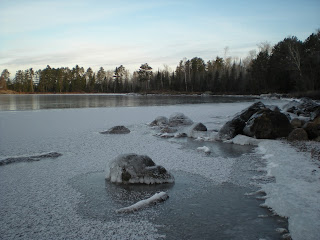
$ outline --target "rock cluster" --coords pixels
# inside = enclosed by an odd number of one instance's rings
[[[273,139],[287,137],[289,141],[302,140],[314,140],[319,141],[320,135],[320,105],[310,99],[304,98],[299,102],[295,100],[291,101],[283,107],[284,112],[281,112],[279,108],[275,106],[269,106],[265,105],[261,102],[256,102],[236,115],[233,119],[227,122],[219,131],[218,135],[220,140],[228,140],[233,138],[237,135],[240,134],[261,139]]]
[[[207,127],[202,123],[195,123],[188,117],[182,113],[174,113],[168,118],[161,116],[158,117],[148,125],[159,131],[156,135],[157,136],[164,138],[174,138],[172,137],[179,138],[188,137],[188,136],[192,137],[194,133],[198,132],[198,133],[207,131]]]

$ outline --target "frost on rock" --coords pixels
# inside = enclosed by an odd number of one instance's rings
[[[114,183],[137,184],[139,183],[144,184],[152,184],[169,183],[173,183],[174,179],[173,175],[168,172],[164,167],[156,165],[151,158],[145,155],[129,154],[120,155],[112,161],[110,163],[106,170],[106,179]]]
[[[147,199],[143,200],[140,201],[128,207],[122,208],[115,211],[118,213],[130,213],[141,209],[142,208],[149,206],[149,205],[165,201],[169,198],[168,194],[165,192],[160,192],[153,195],[153,196]]]
[[[162,126],[167,125],[169,121],[168,122],[168,118],[163,116],[160,116],[158,117],[148,125],[153,126]]]
[[[182,113],[174,113],[170,116],[169,121],[169,125],[172,126],[191,125],[193,124],[193,121]]]
[[[126,134],[130,133],[130,131],[127,127],[123,126],[115,126],[106,131],[100,133],[103,134]]]

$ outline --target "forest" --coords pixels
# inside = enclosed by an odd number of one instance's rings
[[[18,70],[11,79],[10,72],[6,69],[2,70],[0,81],[0,89],[26,93],[111,93],[148,92],[172,92],[187,93],[206,92],[214,94],[253,94],[307,92],[320,92],[320,29],[303,41],[294,36],[288,37],[273,46],[266,42],[259,44],[259,52],[251,51],[245,59],[238,59],[228,56],[228,48],[225,49],[225,55],[206,62],[200,57],[195,57],[191,59],[182,59],[173,71],[165,65],[163,70],[155,70],[147,63],[141,64],[139,70],[131,73],[122,65],[111,70],[106,70],[102,67],[95,73],[90,67],[86,70],[77,65],[71,69],[67,67],[51,68],[48,64],[45,69],[36,70],[32,68],[24,70]]]

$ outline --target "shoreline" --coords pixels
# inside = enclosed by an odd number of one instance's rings
[[[279,93],[257,94],[235,94],[226,92],[226,93],[199,92],[190,92],[168,91],[160,91],[140,92],[118,93],[110,93],[88,92],[18,92],[11,90],[0,90],[0,95],[137,95],[141,96],[146,95],[159,95],[182,96],[216,96],[233,97],[238,96],[260,98],[279,98],[277,99],[286,98],[296,98],[298,99],[306,97],[315,100],[320,100],[320,91],[297,92],[291,93]]]

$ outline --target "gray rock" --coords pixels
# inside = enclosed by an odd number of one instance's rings
[[[184,138],[189,136],[187,134],[182,132],[183,133],[178,133],[173,136],[176,138]]]
[[[148,125],[153,126],[160,126],[167,125],[169,122],[168,118],[167,118],[163,116],[158,116],[158,117]]]
[[[296,128],[289,134],[288,138],[288,141],[303,141],[308,140],[308,135],[306,131],[302,128]]]
[[[193,123],[193,121],[182,113],[175,113],[171,115],[169,119],[169,125],[172,126],[177,126],[192,125]]]
[[[126,134],[130,133],[130,130],[124,126],[115,126],[106,131],[100,133],[103,134]]]
[[[274,139],[282,137],[287,137],[292,129],[291,125],[288,119],[285,114],[276,111],[272,111],[269,109],[264,109],[254,114],[248,121],[246,125],[243,130],[244,134],[251,137],[255,137],[259,139]]]
[[[166,183],[170,183],[174,182],[174,178],[164,167],[156,165],[151,158],[145,155],[129,154],[120,155],[112,161],[110,163],[106,170],[106,179],[114,183],[137,184],[137,183],[146,184]]]
[[[194,124],[191,128],[192,131],[207,131],[207,127],[203,124],[201,123],[198,123]]]

